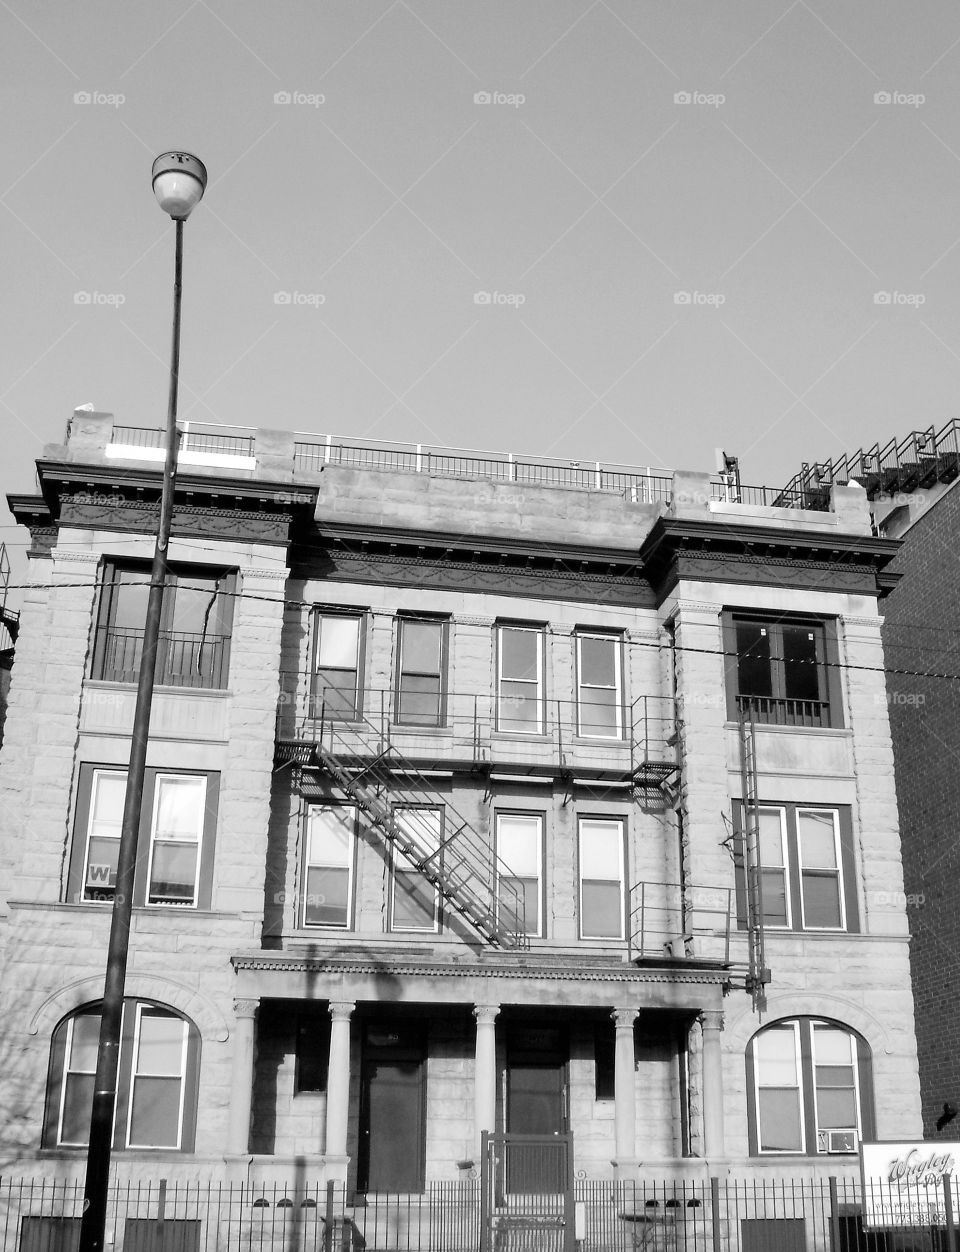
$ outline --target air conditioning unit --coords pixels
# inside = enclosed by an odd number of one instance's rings
[[[852,1154],[858,1151],[858,1134],[856,1129],[818,1131],[818,1152],[836,1154]]]

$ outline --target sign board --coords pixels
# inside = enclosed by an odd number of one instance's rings
[[[960,1169],[960,1141],[892,1141],[862,1143],[860,1155],[863,1192],[863,1229],[883,1229],[946,1226],[945,1179],[949,1181],[955,1220],[958,1216],[958,1173]]]

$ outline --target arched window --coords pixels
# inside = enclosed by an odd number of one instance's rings
[[[193,1151],[195,1139],[199,1034],[192,1022],[168,1008],[150,1001],[127,999],[123,1009],[113,1147]],[[63,1019],[53,1031],[43,1137],[45,1147],[85,1147],[88,1142],[101,1016],[99,1003],[83,1007]]]
[[[797,1017],[776,1021],[757,1032],[748,1044],[746,1056],[750,1150],[752,1154],[850,1154],[858,1152],[860,1139],[874,1135],[870,1048],[860,1035],[837,1022],[811,1017]]]

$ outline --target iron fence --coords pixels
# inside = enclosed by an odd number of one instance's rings
[[[106,1244],[113,1252],[477,1252],[484,1240],[494,1252],[543,1252],[544,1230],[512,1219],[510,1196],[485,1211],[478,1181],[431,1182],[421,1195],[356,1194],[339,1183],[264,1184],[162,1180],[113,1183],[108,1198]],[[821,1176],[775,1179],[760,1175],[753,1178],[623,1182],[577,1179],[573,1187],[577,1252],[856,1252],[956,1252],[956,1182],[888,1186],[864,1196],[859,1179]],[[0,1252],[76,1252],[84,1191],[79,1181],[0,1179]]]

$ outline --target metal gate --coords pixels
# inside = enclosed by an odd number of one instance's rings
[[[575,1214],[572,1134],[543,1135],[499,1134],[483,1131],[481,1163],[481,1252],[575,1252]]]

